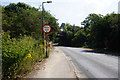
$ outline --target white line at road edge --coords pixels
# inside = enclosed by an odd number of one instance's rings
[[[71,60],[71,58],[67,56],[64,54],[64,55],[66,58],[68,62],[73,69],[73,71],[75,74],[76,78],[80,78],[80,75],[78,73],[79,69],[78,71],[77,69]]]
[[[80,77],[80,75],[78,73],[79,69],[78,71],[77,69],[73,63],[70,57],[66,56],[64,52],[59,48],[60,50],[63,54],[67,60],[71,68],[72,67],[73,68],[73,72],[74,72],[76,78],[79,79]]]

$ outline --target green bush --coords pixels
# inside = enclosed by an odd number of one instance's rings
[[[42,52],[43,52],[42,49],[43,51],[43,46],[42,44],[38,44],[38,41],[31,37],[25,36],[21,36],[21,38],[17,39],[13,38],[11,39],[9,34],[11,33],[9,32],[2,32],[2,72],[3,72],[2,74],[3,78],[14,78],[21,77],[22,74],[29,72],[32,68],[32,67],[35,63],[37,61],[40,59],[42,59],[44,56]]]

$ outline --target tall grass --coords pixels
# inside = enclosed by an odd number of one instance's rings
[[[27,73],[31,71],[32,67],[36,62],[37,61],[43,58],[44,56],[43,52],[42,49],[43,51],[43,46],[42,44],[38,44],[38,41],[33,38],[29,36],[20,36],[22,37],[18,39],[14,38],[11,39],[9,33],[11,32],[2,32],[2,76],[4,79],[13,78],[17,78],[22,76],[20,75]]]

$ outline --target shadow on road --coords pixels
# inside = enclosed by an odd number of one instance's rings
[[[86,48],[74,47],[70,47],[70,48],[83,49],[79,51],[81,52],[92,53],[98,54],[102,54],[114,56],[120,56],[120,53],[114,52],[110,52],[97,50],[94,50]],[[69,47],[67,46],[62,46],[58,45],[54,45],[52,46],[61,47]]]
[[[118,53],[108,52],[95,50],[82,50],[82,52],[93,53],[98,54],[102,54],[114,56],[120,56],[120,54]]]

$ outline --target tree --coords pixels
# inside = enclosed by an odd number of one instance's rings
[[[81,30],[79,30],[79,31],[75,33],[74,38],[72,40],[73,45],[79,47],[80,47],[84,46],[86,41],[86,37],[83,31]]]
[[[90,14],[82,23],[83,26],[84,24],[84,31],[87,38],[87,42],[86,40],[87,45],[88,45],[94,48],[105,50],[112,50],[117,51],[120,43],[119,44],[119,39],[118,39],[120,36],[120,29],[118,25],[118,14],[112,13],[113,14],[108,14],[105,16],[103,16],[99,14],[100,15],[94,14]]]
[[[60,36],[59,44],[61,45],[68,46],[74,46],[72,39],[74,38],[74,34],[81,29],[80,28],[79,26],[72,25],[74,26],[70,25],[72,24],[66,23],[67,24],[63,23],[62,23],[60,27],[62,32],[63,32],[62,36]]]
[[[109,30],[106,42],[105,45],[106,43],[106,48],[109,50],[115,51],[119,51],[119,47],[120,43],[119,44],[120,38],[119,40],[120,34],[120,27],[118,26],[119,24],[118,20],[119,22],[118,15],[119,14],[112,13],[112,14],[105,16],[104,18],[105,20],[106,18],[109,23]]]
[[[35,8],[28,5],[24,3],[20,3],[20,2],[16,4],[14,3],[12,3],[7,6],[5,6],[3,13],[3,29],[5,32],[9,30],[11,32],[10,35],[13,39],[13,37],[19,38],[20,35],[23,35],[32,36],[38,40],[40,40],[42,42],[41,40],[43,40],[42,38],[43,34],[41,33],[43,33],[42,28],[42,23],[41,25],[42,19],[42,12]],[[45,15],[44,13],[45,19],[45,24],[47,24],[51,25],[52,29],[52,30],[48,35],[50,39],[50,40],[54,41],[54,38],[57,34],[58,29],[59,31],[59,26],[58,26],[59,24],[57,23],[57,19],[50,14],[50,13],[45,11]]]

